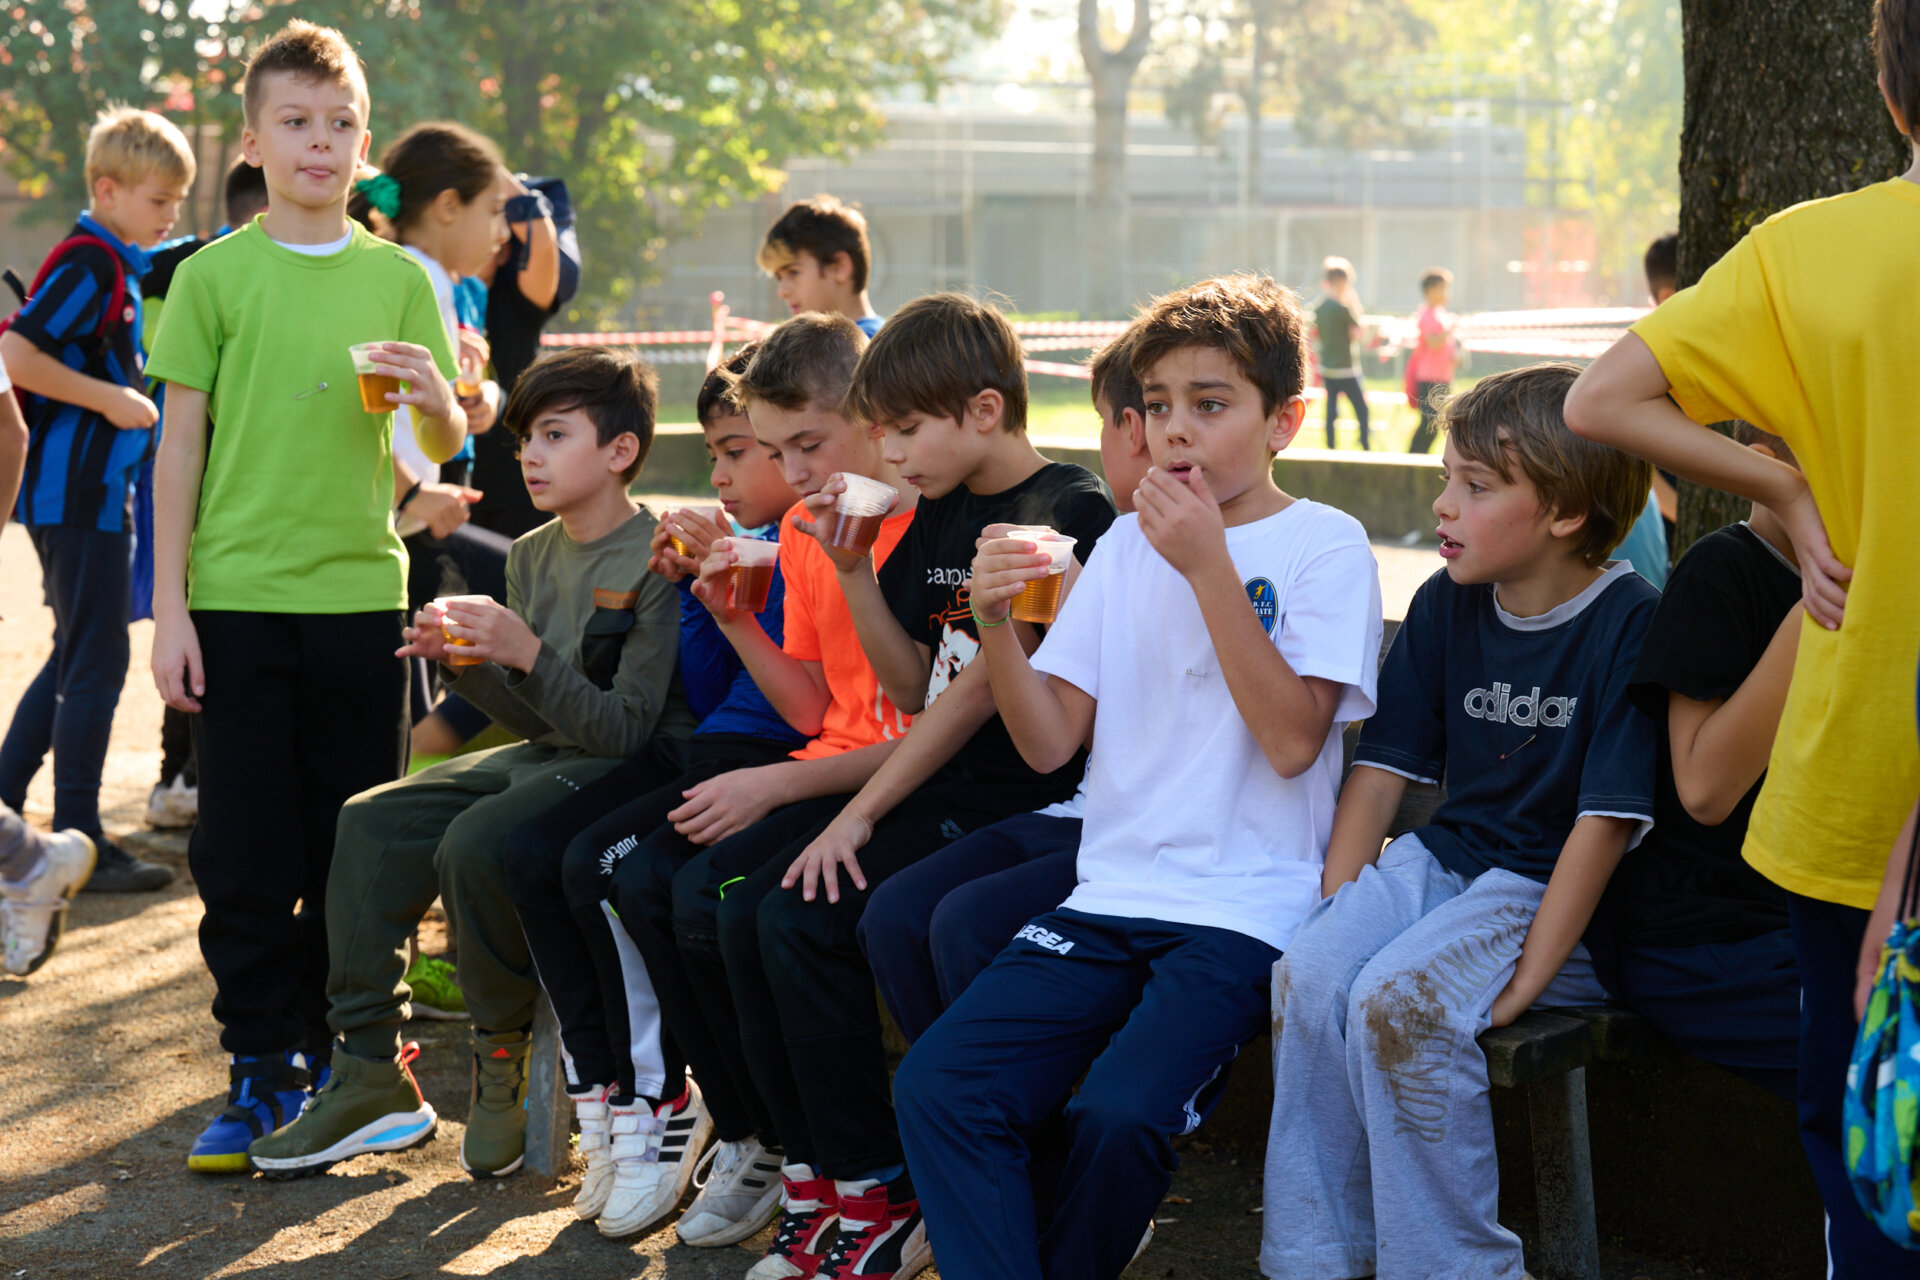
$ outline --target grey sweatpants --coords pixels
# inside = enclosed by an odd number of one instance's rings
[[[1445,869],[1415,836],[1402,836],[1354,881],[1310,911],[1274,968],[1274,1100],[1266,1169],[1262,1271],[1275,1280],[1347,1280],[1368,1275],[1393,1280],[1445,1276],[1453,1280],[1519,1280],[1524,1275],[1520,1240],[1497,1222],[1498,1178],[1486,1062],[1475,1038],[1490,1027],[1490,1009],[1509,979],[1546,886],[1514,873],[1494,869],[1471,879]],[[1578,947],[1535,1007],[1593,1004],[1606,999],[1584,947]]]
[[[42,849],[42,837],[20,815],[4,804],[0,804],[0,879],[18,882],[36,870],[40,861]]]

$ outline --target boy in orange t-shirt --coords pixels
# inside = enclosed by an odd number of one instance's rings
[[[712,1109],[722,1147],[700,1197],[677,1225],[681,1242],[702,1248],[734,1244],[762,1230],[780,1208],[782,1143],[747,1066],[736,1005],[719,947],[715,914],[728,887],[837,814],[902,740],[911,721],[887,699],[860,645],[832,562],[818,539],[790,526],[807,514],[802,503],[782,520],[779,560],[785,595],[782,642],[771,640],[753,613],[725,609],[725,573],[735,554],[730,539],[717,540],[694,588],[771,706],[809,741],[788,759],[725,773],[693,786],[665,825],[623,855],[608,884],[608,901],[644,959],[664,1021],[706,1094],[721,1088],[741,1102],[746,1118]],[[876,563],[886,559],[914,519],[915,493],[882,458],[879,434],[846,421],[837,408],[867,338],[851,320],[836,314],[804,313],[764,338],[744,372],[734,377],[733,396],[793,487],[804,496],[819,492],[835,474],[865,475],[902,491],[872,547]],[[707,874],[674,880],[696,857]]]

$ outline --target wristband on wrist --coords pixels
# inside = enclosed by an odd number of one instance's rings
[[[404,511],[409,504],[420,492],[422,485],[421,481],[415,480],[397,504],[395,508],[396,514]]]
[[[971,601],[969,601],[969,609],[977,626],[984,629],[1006,625],[1010,619],[1011,613],[997,621],[989,621],[985,619],[974,609]]]

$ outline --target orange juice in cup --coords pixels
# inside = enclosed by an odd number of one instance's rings
[[[443,638],[450,650],[444,660],[450,667],[466,667],[480,665],[485,660],[478,657],[459,654],[452,651],[461,648],[471,648],[475,643],[470,639],[456,637],[448,627],[446,613],[448,605],[457,602],[489,601],[493,598],[485,595],[469,594],[438,597],[431,602],[438,614]]]

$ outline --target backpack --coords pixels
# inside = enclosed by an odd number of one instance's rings
[[[0,335],[7,331],[30,300],[39,293],[53,271],[66,256],[80,248],[96,247],[105,251],[114,266],[114,284],[92,336],[95,357],[105,350],[108,338],[116,324],[131,323],[132,316],[124,314],[127,301],[126,270],[120,252],[100,237],[88,234],[77,234],[59,242],[47,256],[30,286],[23,290],[18,275],[9,269],[4,272],[4,280],[19,299],[19,307],[0,320]],[[11,392],[24,418],[27,411],[25,393],[16,386]]]

